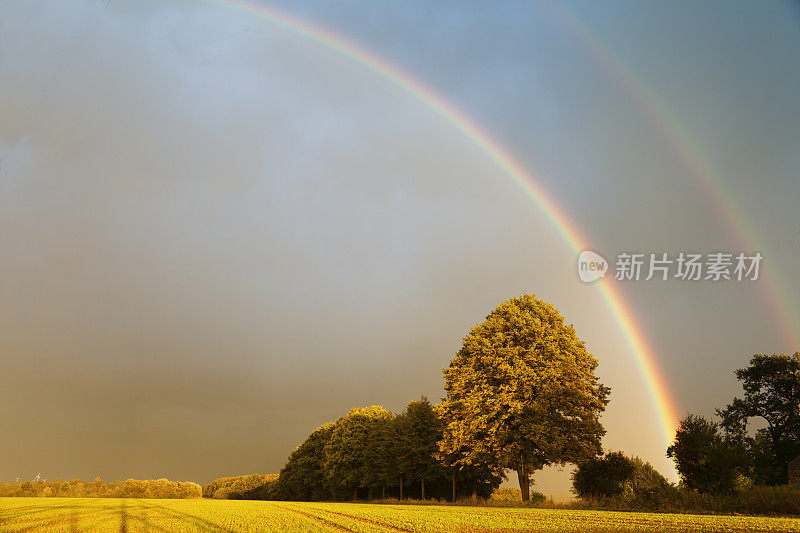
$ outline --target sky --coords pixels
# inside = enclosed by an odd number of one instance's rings
[[[603,447],[641,456],[674,480],[653,398],[615,316],[595,286],[577,278],[577,256],[536,203],[480,147],[414,95],[351,59],[302,35],[221,2],[92,0],[49,2],[26,0],[0,3],[0,440],[0,478],[165,478],[206,482],[222,476],[275,471],[312,430],[358,406],[378,404],[397,413],[422,394],[437,402],[443,395],[442,373],[468,330],[504,299],[530,292],[556,305],[599,361],[598,375],[612,389]],[[611,268],[618,253],[762,253],[760,279],[737,281],[628,280],[617,284],[653,351],[676,412],[710,415],[740,392],[733,373],[754,354],[800,350],[800,211],[800,8],[797,3],[753,2],[503,2],[253,1],[334,33],[412,76],[474,122],[522,165]],[[537,473],[536,490],[561,497],[569,491],[569,467]]]

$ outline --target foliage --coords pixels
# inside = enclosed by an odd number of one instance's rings
[[[584,498],[591,497],[609,497],[622,495],[625,490],[625,485],[634,478],[635,464],[621,452],[611,452],[602,457],[596,457],[580,461],[572,474],[573,490],[577,496]]]
[[[637,457],[627,457],[621,452],[609,452],[605,456],[592,458],[579,462],[572,475],[574,493],[581,498],[613,498],[617,497],[632,500],[655,503],[664,497],[671,488],[670,483],[648,463]]]
[[[695,491],[683,490],[673,492],[661,509],[688,512],[719,513],[737,513],[767,515],[789,515],[800,516],[800,486],[753,486],[739,491],[722,494],[699,493]]]
[[[424,498],[452,499],[454,488],[456,499],[471,495],[476,498],[487,498],[503,479],[493,472],[477,469],[448,469],[440,460],[437,444],[442,437],[442,422],[435,407],[424,396],[419,401],[410,402],[405,410],[396,416],[377,406],[350,410],[347,416],[317,429],[291,454],[277,481],[266,494],[267,499],[306,501],[357,499]]]
[[[693,513],[733,513],[759,515],[767,515],[800,516],[800,486],[756,486],[744,487],[734,492],[722,493],[702,493],[682,487],[672,487],[649,498],[629,498],[624,495],[608,498],[590,498],[580,499],[561,506],[561,508],[623,510]]]
[[[268,474],[264,475],[256,474],[239,476],[220,478],[204,486],[202,490],[203,497],[218,499],[273,499],[273,495],[271,491],[278,478],[278,474]]]
[[[451,464],[459,466],[479,466],[498,473],[507,468],[517,471],[524,500],[528,499],[531,473],[547,465],[574,462],[596,455],[601,449],[600,441],[605,432],[599,420],[610,390],[599,382],[594,372],[598,362],[587,350],[571,325],[565,325],[563,316],[551,305],[529,294],[503,302],[466,336],[462,347],[444,371],[446,398],[438,410],[445,422],[444,436],[440,446],[441,453]]]
[[[686,488],[703,493],[728,493],[734,491],[740,476],[739,467],[747,461],[737,441],[726,438],[717,424],[703,417],[689,414],[680,421],[673,444],[668,447],[667,456],[673,459],[682,483]]]
[[[348,492],[352,492],[355,500],[359,487],[370,487],[376,478],[376,473],[369,469],[374,467],[374,462],[368,460],[372,448],[370,444],[377,430],[377,426],[387,423],[392,420],[393,415],[381,407],[374,405],[370,407],[352,409],[347,416],[338,420],[324,451],[325,456],[324,469],[325,476],[335,498],[344,498]]]
[[[522,504],[522,494],[520,489],[508,487],[498,487],[487,500],[487,504],[492,505],[518,505]],[[540,504],[546,501],[547,497],[543,494],[534,490],[529,496],[529,504]]]
[[[397,470],[407,479],[421,481],[421,498],[425,499],[424,483],[426,479],[430,480],[447,476],[442,466],[437,460],[438,444],[442,437],[442,423],[429,401],[424,395],[421,400],[409,403],[404,413],[398,416],[396,420],[396,442],[401,445],[396,447]]]
[[[281,470],[276,493],[276,499],[302,501],[318,501],[331,499],[332,494],[324,474],[325,452],[325,446],[329,443],[335,427],[335,423],[327,423],[314,430],[300,446],[292,452],[285,466]]]
[[[674,486],[659,472],[648,462],[646,462],[637,456],[630,457],[630,461],[634,464],[634,470],[633,477],[626,481],[623,495],[629,499],[635,499],[645,503],[655,503],[665,496],[674,492]]]
[[[94,482],[88,482],[77,479],[70,481],[63,481],[59,479],[50,482],[40,481],[25,481],[17,483],[5,482],[0,483],[0,497],[72,497],[127,498],[131,497],[140,498],[202,498],[202,489],[198,484],[191,482],[176,482],[165,479],[151,480],[139,480],[129,479],[125,481],[103,482],[97,477]]]
[[[757,354],[752,357],[748,367],[736,370],[735,375],[742,384],[745,396],[735,399],[725,408],[717,411],[722,420],[722,425],[731,437],[741,440],[750,450],[750,454],[753,459],[751,476],[756,482],[771,485],[785,484],[787,480],[787,464],[800,454],[800,351],[792,355],[780,354]],[[766,423],[766,427],[758,430],[752,437],[747,434],[748,423],[753,419],[759,419]]]
[[[360,486],[369,489],[368,494],[376,493],[380,487],[383,498],[385,497],[386,487],[396,479],[399,471],[397,460],[397,450],[393,445],[400,441],[397,429],[397,419],[391,414],[387,417],[376,417],[368,427],[366,447],[364,451],[364,477]]]

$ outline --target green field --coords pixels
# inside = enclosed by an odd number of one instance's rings
[[[626,530],[643,531],[800,531],[800,519],[639,513],[543,509],[480,507],[277,502],[218,500],[95,499],[58,498],[0,498],[0,532],[43,531],[118,531],[133,532],[156,531],[345,531],[368,532],[394,531],[425,532],[456,531],[470,532],[493,531],[622,531]]]

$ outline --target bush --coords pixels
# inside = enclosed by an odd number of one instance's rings
[[[677,489],[648,462],[645,462],[638,457],[634,456],[629,459],[634,467],[633,476],[624,483],[623,497],[629,500],[636,500],[645,505],[654,505],[661,501]]]
[[[739,513],[767,515],[800,515],[800,487],[788,485],[781,486],[755,486],[735,493],[719,494],[703,494],[696,491],[686,490],[676,491],[676,497],[670,498],[666,506],[666,510],[680,511],[684,512]]]
[[[717,514],[734,513],[756,515],[800,516],[800,486],[784,485],[782,486],[751,486],[740,491],[722,494],[701,493],[695,490],[670,486],[663,492],[651,497],[628,498],[623,495],[607,498],[586,498],[556,506],[560,508],[579,509],[590,509],[707,514]]]
[[[637,500],[641,502],[654,504],[666,497],[668,491],[673,488],[668,481],[648,463],[637,457],[627,457],[621,452],[611,452],[602,457],[595,457],[579,463],[572,475],[573,483],[573,492],[582,499],[598,499],[619,498],[630,501]]]
[[[521,492],[519,489],[508,487],[500,487],[493,492],[489,499],[489,503],[514,504],[522,504]]]
[[[510,506],[515,505],[522,505],[523,503],[520,489],[509,487],[498,487],[490,496],[486,503],[490,505],[496,505],[501,506],[506,505]],[[531,491],[528,504],[540,504],[546,501],[547,497],[543,494],[535,491]]]
[[[620,452],[613,452],[601,457],[595,457],[578,463],[576,470],[572,473],[573,491],[578,497],[583,498],[612,497],[621,495],[625,489],[625,483],[633,479],[635,471],[634,463]]]

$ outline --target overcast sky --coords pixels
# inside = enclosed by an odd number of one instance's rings
[[[423,393],[436,401],[443,395],[441,373],[469,329],[503,300],[530,291],[556,305],[600,361],[599,375],[612,389],[605,446],[641,456],[666,474],[669,469],[653,403],[619,327],[596,288],[577,279],[575,254],[524,191],[468,139],[410,95],[361,66],[292,32],[218,3],[194,1],[77,0],[73,2],[16,1],[0,3],[0,436],[0,479],[43,477],[210,479],[253,472],[277,472],[307,433],[356,406],[378,404],[396,412]],[[760,252],[769,275],[743,282],[628,281],[621,288],[652,346],[679,411],[710,414],[739,391],[733,374],[753,353],[797,351],[800,256],[800,11],[797,4],[774,2],[567,3],[523,2],[276,2],[269,5],[340,34],[416,77],[463,111],[535,174],[594,249],[612,260],[618,252]],[[566,493],[567,473],[539,474],[539,491]],[[736,227],[745,228],[751,247],[745,249]],[[776,286],[779,304],[765,295]]]

